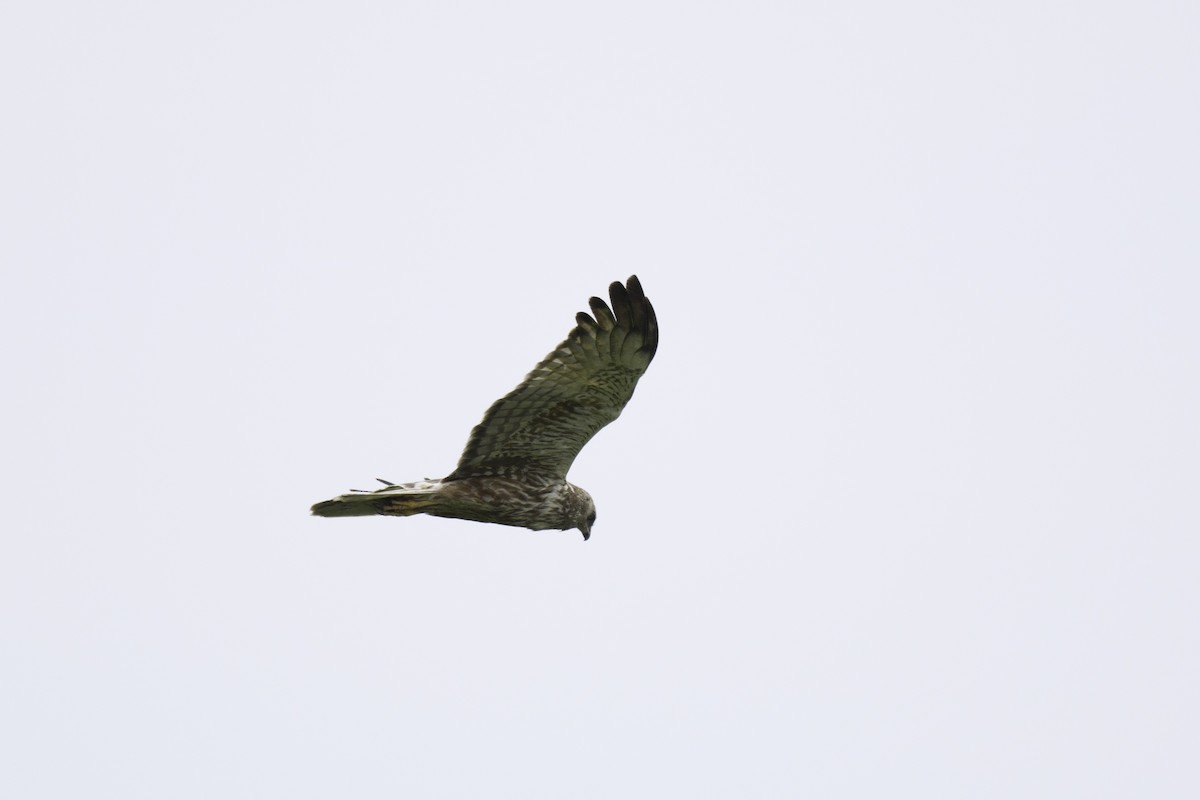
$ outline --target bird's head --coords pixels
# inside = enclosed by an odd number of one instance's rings
[[[573,484],[568,484],[570,492],[568,523],[563,530],[574,528],[580,530],[585,541],[589,539],[591,534],[591,528],[596,519],[596,511],[594,502],[589,493]]]

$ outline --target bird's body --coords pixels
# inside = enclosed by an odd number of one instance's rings
[[[315,515],[328,517],[377,515],[408,516],[419,514],[494,523],[538,530],[568,530],[575,527],[581,511],[593,507],[590,494],[566,481],[516,479],[499,477],[473,477],[454,481],[438,480],[389,485],[373,492],[357,492],[317,504],[311,509]]]
[[[595,506],[588,492],[566,481],[566,474],[579,451],[593,435],[619,415],[656,352],[658,336],[656,316],[635,275],[624,285],[615,281],[610,287],[611,310],[600,298],[590,298],[592,315],[577,313],[577,325],[563,342],[533,370],[517,388],[493,404],[473,431],[455,470],[443,479],[388,485],[374,492],[353,492],[312,506],[313,515],[332,517],[343,516],[425,514],[544,530],[578,528],[587,540],[595,519]]]

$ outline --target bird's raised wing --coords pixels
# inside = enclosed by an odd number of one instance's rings
[[[517,388],[493,404],[473,431],[456,468],[445,481],[482,476],[533,474],[563,479],[577,455],[597,431],[617,418],[631,397],[636,384],[656,353],[658,334],[656,315],[636,276],[631,276],[625,285],[615,281],[609,288],[611,307],[597,296],[588,301],[594,317],[582,311],[576,315],[577,325],[563,342],[532,370]]]

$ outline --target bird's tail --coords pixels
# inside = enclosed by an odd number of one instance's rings
[[[331,517],[364,516],[380,514],[405,516],[430,512],[438,503],[439,481],[423,481],[409,484],[389,484],[384,488],[374,491],[356,491],[313,505],[311,511],[314,516]]]

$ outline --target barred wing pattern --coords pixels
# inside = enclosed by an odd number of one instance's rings
[[[481,477],[519,476],[563,480],[580,450],[602,428],[617,418],[631,397],[637,382],[653,358],[659,341],[656,315],[636,276],[631,276],[625,285],[615,281],[609,288],[611,307],[596,296],[588,301],[593,315],[577,313],[577,327],[511,392],[493,404],[473,431],[458,464],[446,482]]]

